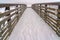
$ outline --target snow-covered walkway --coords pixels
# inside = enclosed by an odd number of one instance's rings
[[[41,19],[43,18],[40,18],[40,17],[33,9],[29,8],[27,8],[20,19],[13,31],[10,37],[9,36],[9,40],[60,40],[59,38],[51,28]]]

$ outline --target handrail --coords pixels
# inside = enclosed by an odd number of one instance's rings
[[[37,14],[38,12],[38,14],[50,27],[55,31],[58,36],[60,36],[60,2],[53,2],[51,3],[37,3],[32,5],[32,9],[36,11]],[[55,8],[55,6],[56,6],[56,7]]]
[[[0,4],[0,8],[5,8],[5,12],[1,13],[0,11],[0,19],[3,18],[5,18],[1,20],[0,23],[0,40],[5,40],[9,37],[13,30],[15,26],[19,20],[25,10],[27,6],[24,4]],[[11,7],[14,6],[15,8],[10,10],[10,6]]]
[[[60,2],[47,2],[43,3],[36,3],[32,5],[35,5],[41,4],[48,5],[60,5]]]
[[[24,5],[27,6],[24,4],[18,4],[12,3],[14,4],[9,3],[11,4],[7,3],[3,3],[5,4],[0,4],[0,8],[3,7],[15,6],[20,5]]]

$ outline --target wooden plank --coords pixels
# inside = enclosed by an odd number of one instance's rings
[[[57,20],[53,18],[48,15],[47,16],[56,22],[57,22]]]
[[[56,27],[57,26],[53,25],[47,20],[46,23],[56,32],[57,32],[57,28],[56,30],[52,27]]]
[[[0,20],[0,24],[2,24],[12,16],[16,14],[16,12],[14,13],[13,14],[8,16],[8,17],[1,21]]]
[[[52,12],[47,10],[47,14],[48,13],[52,14],[56,16],[58,15]]]
[[[3,13],[0,13],[0,18],[7,15],[8,14],[9,14],[14,11],[15,11],[21,7],[18,7],[18,8],[11,10],[8,11]]]
[[[58,9],[47,7],[47,9],[55,11],[56,10]],[[42,6],[40,7],[44,8],[46,7]]]

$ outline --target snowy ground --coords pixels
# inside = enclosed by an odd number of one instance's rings
[[[9,36],[9,40],[60,40],[59,38],[51,28],[41,19],[35,11],[30,8],[27,8],[23,14],[21,18],[14,29],[10,37]]]

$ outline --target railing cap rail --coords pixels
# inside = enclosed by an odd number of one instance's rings
[[[51,5],[60,5],[60,2],[47,2],[45,3],[36,3],[32,5],[38,4],[42,4]]]
[[[21,5],[25,5],[27,4],[23,4],[13,3],[0,3],[0,8],[3,7],[14,6]]]

